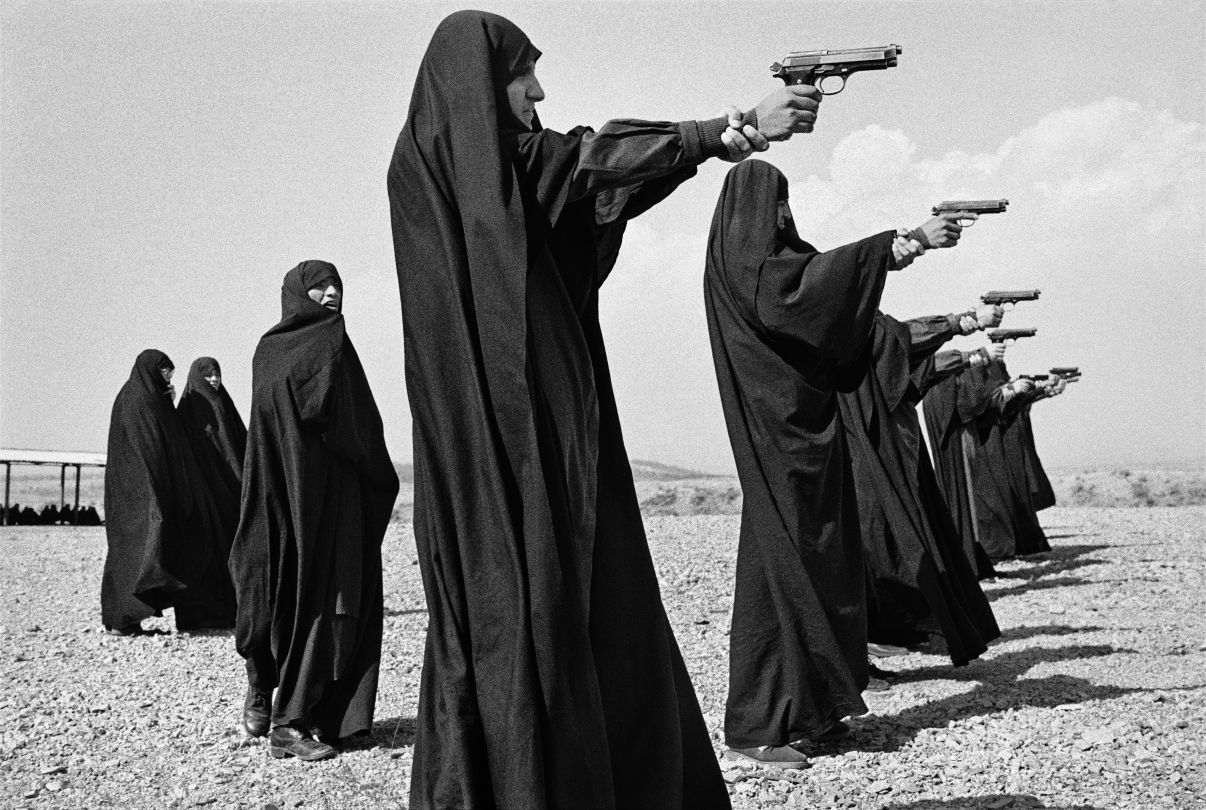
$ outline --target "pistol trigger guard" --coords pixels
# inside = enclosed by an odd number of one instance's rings
[[[964,229],[971,227],[975,224],[976,220],[968,218],[958,218],[957,221]]]
[[[847,78],[845,75],[835,73],[824,76],[819,79],[816,86],[820,91],[823,96],[830,96],[839,94],[845,89]],[[841,83],[837,90],[830,92],[826,92],[824,85],[825,79],[836,78],[841,79]]]

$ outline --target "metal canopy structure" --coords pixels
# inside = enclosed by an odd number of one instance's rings
[[[106,453],[98,453],[67,451],[52,451],[0,448],[0,463],[4,463],[5,471],[4,500],[3,513],[0,513],[0,525],[7,525],[10,500],[11,469],[13,464],[44,465],[58,465],[61,469],[60,483],[61,487],[60,510],[66,506],[66,471],[68,467],[75,467],[75,493],[73,513],[73,523],[78,523],[81,468],[85,466],[104,468],[108,459]]]

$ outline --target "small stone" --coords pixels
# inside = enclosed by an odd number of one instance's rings
[[[1174,726],[1177,728],[1182,729],[1187,728],[1189,724],[1188,720],[1182,718],[1175,721]]]
[[[880,780],[875,780],[867,786],[867,791],[871,793],[881,794],[890,792],[892,788],[891,785],[884,781]]]
[[[23,793],[23,798],[27,799],[31,799],[37,796],[39,791],[36,787],[35,789],[29,790]]]
[[[1066,608],[1064,606],[1057,604],[1049,606],[1048,611],[1053,614],[1063,614],[1066,612]]]
[[[40,772],[41,775],[46,776],[65,773],[67,772],[67,766],[63,765],[49,765],[42,768]]]
[[[32,624],[27,626],[23,629],[27,633],[34,633],[39,632],[43,629],[38,624]]]
[[[61,791],[63,787],[62,783],[56,780],[45,783],[47,784],[44,786],[47,791],[53,792],[52,793]]]
[[[1181,782],[1183,778],[1182,774],[1179,772],[1174,772],[1169,776],[1169,781],[1174,784]]]
[[[1079,739],[1075,741],[1074,745],[1078,750],[1083,751],[1087,751],[1093,747],[1093,743],[1090,742],[1084,739]]]

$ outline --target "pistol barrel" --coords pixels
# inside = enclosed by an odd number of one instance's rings
[[[1008,204],[1008,199],[993,199],[989,200],[967,200],[945,201],[933,207],[932,212],[935,215],[960,211],[979,214],[992,214],[1005,212]]]

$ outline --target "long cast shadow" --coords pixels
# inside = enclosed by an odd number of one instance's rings
[[[1040,625],[1027,626],[1003,629],[998,642],[1013,641],[1045,636],[1064,636],[1103,631],[1107,628],[1096,626]]]
[[[1046,808],[1060,808],[1060,810],[1106,810],[1098,806],[1086,804],[1070,805],[1049,805],[1033,795],[1023,794],[995,794],[986,796],[962,797],[946,800],[923,800],[896,802],[886,806],[881,810],[1042,810]]]
[[[391,617],[423,614],[427,613],[426,608],[404,609],[395,609],[386,607],[384,610],[384,617]]]
[[[883,752],[898,750],[912,741],[921,729],[946,727],[949,722],[1024,707],[1049,708],[1091,700],[1113,699],[1128,694],[1153,690],[1097,685],[1083,678],[1064,675],[1055,675],[1040,679],[1022,679],[1022,675],[1038,664],[1133,653],[1129,650],[1106,645],[1076,645],[1062,648],[1032,648],[975,661],[963,668],[927,667],[899,672],[894,683],[902,684],[935,679],[978,682],[971,691],[907,709],[898,714],[854,719],[851,726],[857,731],[853,738],[837,747],[840,754],[852,750]]]
[[[389,750],[411,747],[414,745],[417,723],[417,718],[413,717],[394,717],[374,720],[371,742],[363,747],[376,747]]]
[[[984,589],[985,596],[991,603],[1007,596],[1013,596],[1030,592],[1091,584],[1107,580],[1091,580],[1077,576],[1068,576],[1047,580],[1029,580],[1019,584],[1000,588]]]

